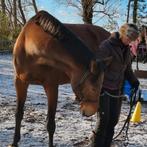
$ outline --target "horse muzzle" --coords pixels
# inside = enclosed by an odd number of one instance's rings
[[[97,112],[98,108],[98,103],[96,102],[81,102],[80,105],[80,111],[83,116],[87,116],[88,117],[93,115]]]

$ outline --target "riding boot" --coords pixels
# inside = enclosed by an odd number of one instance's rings
[[[105,144],[106,136],[107,128],[109,120],[109,97],[108,97],[105,95],[104,95],[100,97],[100,106],[101,106],[99,111],[98,113],[96,126],[94,131],[92,132],[94,132],[93,137],[92,137],[90,142],[89,147],[106,147],[104,146]]]
[[[93,135],[91,139],[90,138],[90,142],[87,147],[106,147],[104,146],[105,142],[105,137],[98,135]]]
[[[86,147],[111,147],[112,137],[108,137],[110,138],[103,136],[99,136],[101,135],[97,136],[96,136],[91,139],[89,145]]]
[[[89,147],[110,147],[111,146],[112,138],[113,140],[114,131],[110,132],[108,132],[109,129],[105,131],[104,130],[102,134],[100,130],[97,134],[96,132],[91,139],[91,146]]]
[[[106,138],[104,147],[110,147],[113,139],[113,134],[109,134]]]

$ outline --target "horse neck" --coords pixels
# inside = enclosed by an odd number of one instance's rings
[[[82,63],[78,63],[74,57],[69,55],[64,54],[66,53],[62,54],[63,53],[59,54],[54,58],[56,58],[54,62],[55,64],[56,65],[52,65],[57,68],[58,68],[58,69],[63,71],[69,78],[71,82],[71,84],[75,85],[80,79],[85,71],[88,70],[85,64],[84,66]],[[58,57],[60,54],[60,58]]]

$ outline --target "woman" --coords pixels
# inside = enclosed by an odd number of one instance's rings
[[[138,38],[138,29],[136,25],[132,24],[125,24],[120,27],[120,28],[119,32],[115,32],[106,40],[101,44],[97,52],[97,57],[99,58],[112,57],[112,61],[108,67],[106,68],[104,80],[101,93],[100,100],[100,108],[98,111],[98,116],[100,119],[96,126],[95,132],[92,139],[90,144],[88,144],[92,147],[110,147],[114,133],[114,128],[116,125],[118,121],[120,113],[121,107],[121,103],[122,101],[120,96],[122,93],[122,89],[124,80],[128,80],[133,88],[138,89],[139,83],[132,70],[131,63],[131,56],[129,46],[130,43]]]

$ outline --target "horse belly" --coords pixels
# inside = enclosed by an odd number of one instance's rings
[[[20,69],[24,72],[18,73],[17,72],[17,77],[21,79],[21,80],[25,82],[29,82],[31,84],[39,84],[43,85],[45,83],[52,84],[56,84],[61,85],[67,83],[69,83],[69,79],[67,75],[63,72],[54,68],[44,65],[40,65],[36,66],[32,65],[33,66],[29,65],[28,64],[27,68],[23,69],[25,68]]]

